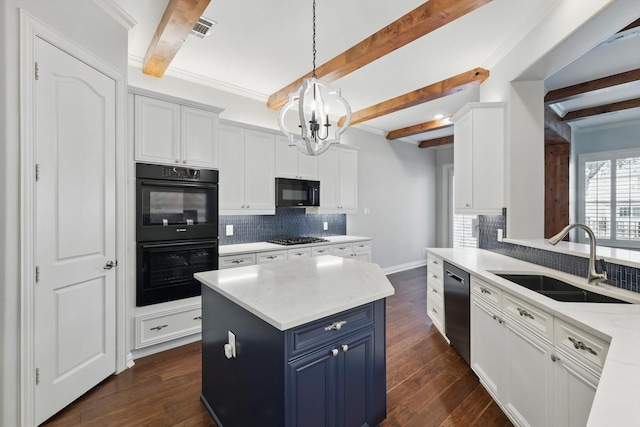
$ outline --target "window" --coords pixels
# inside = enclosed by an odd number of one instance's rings
[[[580,193],[582,202],[580,212],[582,221],[594,231],[599,244],[617,247],[640,247],[640,187],[638,183],[640,179],[640,150],[635,149],[616,152],[595,153],[580,156],[580,172],[581,180]]]

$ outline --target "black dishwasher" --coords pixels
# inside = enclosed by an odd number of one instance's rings
[[[444,261],[444,287],[445,321],[446,334],[451,343],[468,364],[470,364],[470,278],[469,273]]]

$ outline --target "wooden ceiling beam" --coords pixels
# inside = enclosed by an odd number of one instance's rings
[[[579,120],[587,117],[619,111],[635,108],[640,108],[640,98],[635,98],[629,100],[603,105],[572,111],[566,114],[561,121],[568,122]]]
[[[157,77],[162,77],[164,73],[179,50],[182,46],[191,31],[209,4],[211,0],[170,0],[161,20],[151,41],[143,62],[143,73]]]
[[[351,125],[353,125],[411,107],[456,93],[463,90],[478,86],[489,77],[489,71],[482,68],[476,68],[416,90],[352,113]],[[337,124],[341,127],[346,119],[343,115]]]
[[[463,16],[493,0],[430,0],[420,6],[320,66],[315,69],[317,77],[329,83],[341,78],[411,42]],[[299,90],[304,79],[311,77],[311,71],[270,96],[267,105],[271,109],[280,109],[287,101],[289,94]]]
[[[453,134],[448,136],[441,137],[439,138],[435,138],[427,140],[421,141],[419,145],[420,148],[430,148],[438,146],[450,144],[454,142]]]
[[[631,23],[627,26],[618,32],[621,33],[637,27],[640,27],[640,18]]]
[[[550,91],[546,94],[544,99],[545,105],[562,102],[577,98],[583,96],[597,94],[613,87],[632,83],[640,81],[640,69],[635,69],[629,71],[574,85],[559,89]]]
[[[450,120],[450,118],[442,118],[444,119],[435,120],[391,131],[386,135],[386,139],[391,140],[399,139],[400,138],[410,136],[429,131],[443,128],[453,126],[453,124]]]

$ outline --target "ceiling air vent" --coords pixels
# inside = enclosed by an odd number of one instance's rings
[[[203,38],[208,35],[211,29],[216,23],[216,22],[205,17],[201,17],[195,25],[191,31],[191,35],[195,36],[199,38]]]

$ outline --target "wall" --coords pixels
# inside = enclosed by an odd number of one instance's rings
[[[424,264],[427,260],[422,248],[435,246],[436,184],[434,151],[400,142],[389,142],[383,136],[352,127],[343,133],[342,142],[358,148],[358,214],[347,215],[346,228],[348,234],[374,238],[372,261],[384,268],[396,269]],[[138,68],[129,67],[129,85],[135,87],[191,100],[225,109],[219,118],[272,129],[278,129],[278,111],[267,109],[266,102],[239,96],[169,75],[159,79],[144,75]],[[370,214],[363,214],[364,208],[369,208]]]
[[[444,174],[444,165],[453,165],[453,144],[435,149],[436,161],[436,204],[438,208],[436,214],[436,243],[438,247],[449,247],[448,230],[448,207],[449,199],[444,187],[445,181],[447,178]]]
[[[19,411],[20,334],[20,258],[20,156],[19,152],[20,130],[19,114],[20,108],[19,48],[20,36],[19,25],[21,8],[81,47],[125,73],[127,66],[127,32],[92,1],[59,0],[54,1],[42,0],[2,0],[0,4],[0,44],[0,90],[2,102],[0,134],[2,141],[0,145],[0,284],[0,370],[2,377],[0,384],[0,426],[21,426]],[[91,34],[99,34],[99,37],[87,37]]]
[[[382,136],[374,134],[355,128],[350,128],[344,135],[344,142],[359,148],[358,157],[358,214],[347,214],[347,234],[373,237],[373,261],[389,271],[425,264],[427,258],[422,248],[434,246],[436,241],[436,174],[435,151],[431,149],[422,149],[406,143],[389,141]],[[364,209],[368,209],[370,214],[364,215]]]

